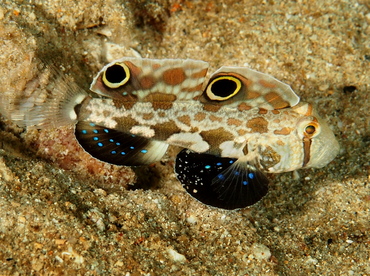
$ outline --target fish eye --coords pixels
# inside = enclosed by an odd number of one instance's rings
[[[127,82],[130,78],[130,71],[127,65],[123,63],[114,63],[114,64],[108,67],[103,73],[102,80],[105,85],[110,88],[117,88],[127,83]]]
[[[320,130],[320,127],[318,123],[319,122],[313,121],[310,122],[305,124],[304,128],[303,126],[303,131],[304,137],[311,138],[312,138],[319,134]]]
[[[316,129],[316,127],[314,125],[310,124],[311,125],[307,125],[305,128],[305,133],[308,135],[313,135],[315,133]]]
[[[300,137],[305,138],[311,139],[315,137],[321,133],[321,126],[317,118],[313,116],[308,116],[300,119],[297,124],[297,132]]]
[[[223,76],[219,76],[212,80],[208,86],[207,85],[206,92],[207,96],[212,100],[223,101],[228,99],[232,97],[237,94],[240,90],[242,85],[240,80],[233,76],[225,75]]]

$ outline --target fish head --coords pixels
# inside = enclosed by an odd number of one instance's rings
[[[302,115],[298,120],[296,126],[296,135],[302,144],[303,154],[302,167],[307,168],[319,168],[323,167],[333,160],[338,155],[340,147],[338,142],[333,132],[325,120],[321,118],[311,104],[307,103],[301,103],[292,108],[295,112]]]

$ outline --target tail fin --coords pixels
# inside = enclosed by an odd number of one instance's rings
[[[33,59],[29,64],[30,68],[34,73],[25,83],[23,91],[16,91],[12,89],[5,91],[0,91],[0,113],[20,126],[30,126],[38,128],[53,128],[68,125],[72,125],[76,123],[77,116],[74,109],[76,105],[80,104],[87,96],[87,93],[77,86],[75,82],[63,75],[61,70],[50,64],[45,64],[37,59]]]

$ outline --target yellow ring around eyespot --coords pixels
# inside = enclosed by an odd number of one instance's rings
[[[232,76],[219,76],[221,77],[216,77],[208,86],[206,92],[207,96],[212,100],[224,101],[232,97],[239,92],[242,86],[242,85],[241,81],[237,78]],[[225,97],[215,96],[211,89],[214,83],[220,80],[224,80],[223,79],[229,80],[234,82],[235,83],[237,87],[235,88],[234,92],[229,95]]]
[[[102,80],[105,85],[110,88],[117,88],[127,83],[130,78],[130,71],[128,66],[124,63],[114,63],[105,69],[103,73]],[[116,65],[122,67],[124,71],[126,76],[121,82],[113,83],[109,81],[106,77],[106,71],[113,66],[115,66]]]

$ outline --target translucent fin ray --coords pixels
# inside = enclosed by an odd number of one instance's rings
[[[32,79],[27,80],[23,91],[4,91],[0,96],[1,103],[0,106],[0,112],[7,118],[14,121],[18,126],[33,126],[37,128],[51,128],[66,125],[73,125],[76,121],[77,117],[74,111],[74,107],[82,102],[88,94],[77,86],[74,81],[69,80],[61,72],[51,64],[46,65],[37,59],[34,59],[29,66],[38,66],[35,74]]]

